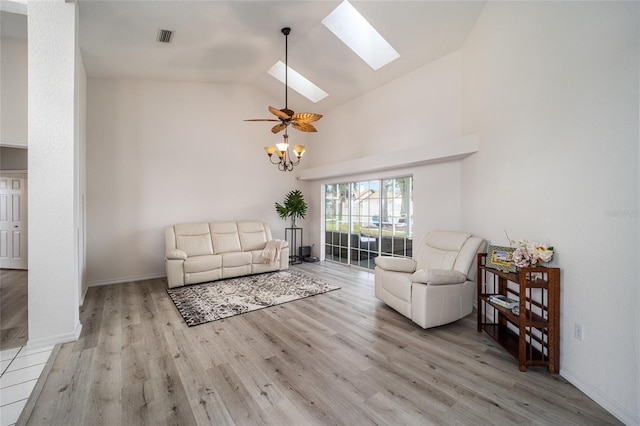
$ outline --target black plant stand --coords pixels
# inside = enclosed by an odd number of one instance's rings
[[[289,260],[290,264],[302,264],[302,259],[300,255],[299,256],[300,249],[298,249],[302,246],[303,238],[303,228],[285,228],[285,240],[289,243],[290,253]]]

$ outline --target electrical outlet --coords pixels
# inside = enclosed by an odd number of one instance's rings
[[[583,327],[581,324],[577,323],[575,323],[574,328],[574,337],[580,341],[583,341],[584,337],[584,332]]]

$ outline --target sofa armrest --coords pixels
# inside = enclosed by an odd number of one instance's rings
[[[411,281],[415,283],[420,283],[432,285],[443,285],[464,283],[467,279],[466,275],[458,271],[452,270],[426,270],[422,269],[415,272],[411,277]]]
[[[184,251],[177,249],[169,249],[171,250],[167,250],[165,254],[165,258],[171,260],[185,260],[187,259],[187,255]]]
[[[406,258],[402,258],[387,256],[379,256],[375,258],[375,262],[376,266],[388,271],[402,272],[409,273],[413,273],[416,269],[417,264],[415,260]]]

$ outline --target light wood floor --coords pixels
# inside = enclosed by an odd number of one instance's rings
[[[55,361],[48,362],[49,377],[41,380],[18,424],[38,425],[320,425],[415,424],[498,425],[513,424],[560,425],[619,424],[616,419],[559,376],[550,375],[544,369],[532,368],[521,374],[514,360],[484,334],[476,332],[474,315],[438,329],[423,330],[373,297],[373,274],[333,264],[317,263],[292,267],[342,286],[341,290],[194,327],[187,327],[166,293],[165,279],[89,288],[81,315],[83,330],[79,341],[60,346]]]
[[[27,286],[28,288],[27,271],[21,270],[0,269],[0,350],[4,350],[23,346],[27,343],[28,315]]]

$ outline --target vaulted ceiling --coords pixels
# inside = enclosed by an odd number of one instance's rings
[[[314,104],[290,89],[289,104],[297,110],[309,110],[322,113],[406,74],[461,47],[485,5],[485,1],[350,1],[354,6],[401,55],[398,59],[375,72],[322,24],[322,20],[340,4],[342,0],[302,1],[102,1],[78,0],[80,19],[80,44],[87,73],[91,77],[160,79],[222,83],[249,84],[283,102],[278,108],[284,107],[284,86],[266,72],[279,60],[284,61],[284,37],[279,30],[287,25],[293,29],[289,38],[289,65],[328,93],[328,97]],[[162,44],[155,41],[159,28],[174,31],[172,43]]]

